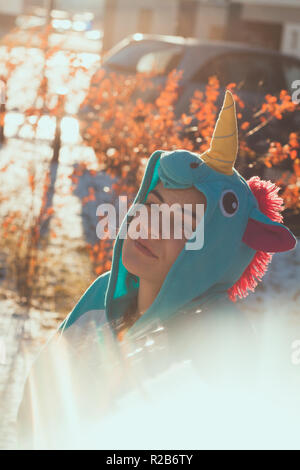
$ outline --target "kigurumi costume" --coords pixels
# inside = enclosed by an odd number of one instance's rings
[[[143,203],[151,190],[161,181],[165,188],[185,189],[193,186],[205,195],[207,204],[203,220],[204,226],[204,244],[200,250],[182,250],[169,271],[157,296],[150,308],[125,332],[124,341],[135,342],[143,338],[149,340],[149,332],[164,331],[168,339],[169,352],[173,348],[172,337],[167,335],[178,325],[183,329],[188,323],[192,330],[199,328],[201,338],[201,319],[209,319],[209,331],[214,330],[214,322],[221,310],[230,325],[243,323],[243,314],[235,307],[234,300],[247,296],[248,290],[253,290],[264,274],[273,253],[290,250],[295,247],[296,240],[290,230],[281,224],[282,199],[277,195],[278,187],[255,176],[247,181],[235,170],[234,166],[238,150],[238,136],[235,105],[232,95],[227,91],[209,149],[201,155],[184,150],[167,151],[159,150],[154,152],[149,159],[142,182],[134,203]],[[25,392],[19,415],[19,426],[23,433],[28,435],[33,428],[39,429],[40,437],[46,429],[57,429],[57,423],[68,422],[66,411],[70,405],[70,390],[77,396],[70,413],[83,408],[87,414],[93,414],[95,397],[101,396],[102,403],[107,404],[128,386],[112,385],[113,366],[119,358],[122,370],[122,355],[119,350],[119,342],[115,340],[119,320],[137,294],[139,280],[126,270],[122,262],[122,247],[124,240],[120,235],[126,228],[132,212],[132,207],[124,219],[115,243],[111,270],[98,277],[87,290],[43,350],[35,363],[25,386]],[[180,333],[182,353],[188,358],[189,341],[183,340],[184,335]],[[72,363],[69,374],[61,373],[60,365],[63,355],[67,364]],[[57,359],[57,345],[63,345],[63,354]],[[202,355],[200,362],[210,363],[210,358]],[[194,315],[188,316],[185,312],[197,312],[197,322]],[[55,408],[50,404],[55,394]],[[85,363],[85,351],[90,359]],[[201,340],[196,342],[201,349]],[[140,340],[139,349],[144,349]],[[239,334],[232,333],[231,339]],[[163,351],[157,355],[163,357]]]

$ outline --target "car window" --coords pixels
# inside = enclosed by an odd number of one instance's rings
[[[154,72],[160,74],[166,74],[178,65],[182,55],[182,47],[175,45],[162,42],[146,41],[143,42],[131,43],[106,60],[106,65],[113,69],[123,71],[128,73],[145,72]]]
[[[217,76],[220,82],[220,87],[224,88],[230,83],[236,83],[239,89],[244,89],[248,91],[266,94],[279,92],[284,86],[280,63],[274,57],[260,54],[237,53],[219,56],[200,68],[193,77],[193,81],[203,83],[208,81],[209,76]]]
[[[176,68],[179,63],[181,56],[181,49],[172,48],[168,48],[161,51],[151,52],[142,56],[138,62],[136,68],[136,72],[143,72],[161,74],[165,74],[169,73],[172,69]]]

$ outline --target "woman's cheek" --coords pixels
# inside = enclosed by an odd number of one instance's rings
[[[171,266],[175,261],[182,250],[184,248],[186,240],[184,239],[170,239],[172,240],[168,240],[168,244],[166,252],[167,252],[167,257],[169,266]]]
[[[131,245],[130,240],[126,239],[125,239],[123,243],[122,254],[122,261],[126,269],[131,270],[133,265],[135,264],[133,249]]]

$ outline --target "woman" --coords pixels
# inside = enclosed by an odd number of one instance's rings
[[[267,268],[272,253],[294,249],[296,241],[291,232],[281,224],[281,200],[274,185],[253,177],[248,184],[234,168],[238,147],[237,126],[234,99],[228,90],[212,138],[210,149],[201,155],[183,150],[154,152],[150,157],[142,183],[133,205],[124,219],[115,243],[111,271],[99,276],[87,290],[37,360],[25,387],[25,392],[19,413],[19,425],[26,435],[33,419],[35,427],[40,420],[41,426],[57,430],[57,424],[68,421],[66,414],[66,389],[76,396],[75,404],[70,409],[70,429],[74,415],[74,409],[93,416],[95,404],[101,394],[101,412],[105,413],[115,398],[136,383],[136,375],[132,378],[127,358],[136,356],[136,351],[146,350],[145,344],[149,344],[149,336],[159,344],[159,335],[163,332],[163,348],[158,348],[155,361],[143,352],[143,375],[146,369],[158,371],[168,367],[172,361],[191,357],[200,371],[212,381],[225,370],[232,379],[233,360],[240,354],[249,331],[245,318],[233,308],[232,300],[246,296],[249,290],[253,290]],[[136,204],[145,204],[149,215],[152,206],[168,208],[174,204],[183,211],[189,204],[188,229],[182,228],[182,237],[175,238],[174,227],[167,238],[162,237],[163,220],[155,227],[146,224],[144,218],[137,219]],[[69,371],[67,383],[65,372],[58,374],[62,355]],[[53,385],[56,394],[54,410],[48,395]],[[63,345],[63,351],[57,363],[57,344]],[[197,212],[199,205],[204,211]],[[46,415],[41,420],[41,411]]]

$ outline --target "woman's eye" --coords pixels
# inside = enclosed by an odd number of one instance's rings
[[[148,206],[150,206],[155,203],[147,201],[143,203],[145,204],[143,205]]]
[[[220,208],[222,212],[225,217],[230,217],[234,216],[238,209],[239,205],[239,203],[238,198],[234,191],[230,190],[227,190],[222,193],[220,201]]]

